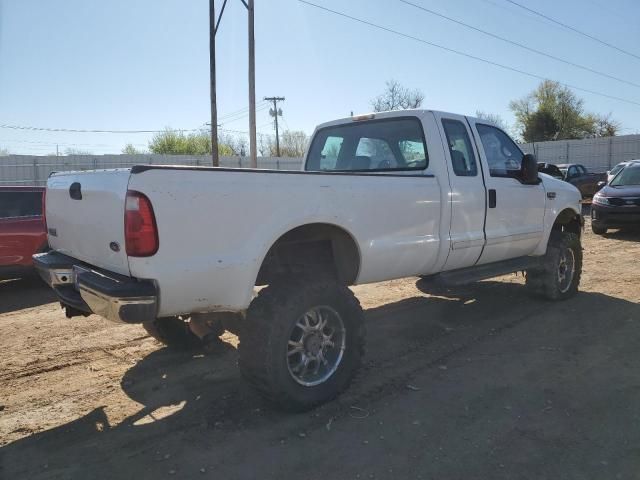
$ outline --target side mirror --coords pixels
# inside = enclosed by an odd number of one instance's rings
[[[597,189],[599,190],[606,186],[607,183],[604,181],[600,181],[598,182],[597,183]]]
[[[538,168],[537,162],[535,156],[527,153],[523,156],[521,164],[520,175],[520,180],[525,184],[531,185],[539,183]]]

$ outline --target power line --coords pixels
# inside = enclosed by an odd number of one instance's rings
[[[569,25],[559,21],[542,13],[525,6],[513,0],[505,0],[507,2],[533,14],[545,19],[587,38],[632,57],[640,60],[640,56],[616,46],[610,43]]]
[[[464,52],[432,42],[386,27],[337,11],[310,2],[306,0],[298,0],[299,2],[357,22],[363,24],[391,33],[434,47],[468,58],[521,74],[527,76],[541,80],[549,80],[549,78],[496,62]],[[639,106],[640,102],[635,101],[580,87],[562,82],[557,83],[573,89]]]
[[[53,128],[14,125],[10,124],[0,124],[0,128],[4,129],[23,130],[36,131],[59,132],[82,133],[98,133],[121,134],[161,133],[167,130],[106,130],[84,129]],[[184,132],[193,132],[201,130],[199,127],[195,129],[175,129]]]
[[[576,63],[536,49],[523,44],[481,29],[419,5],[406,0],[398,0],[401,2],[436,16],[486,35],[529,51],[552,59],[569,65],[598,75],[640,88],[640,84],[629,81]]]

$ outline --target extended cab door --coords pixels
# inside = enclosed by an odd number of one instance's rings
[[[470,119],[485,174],[485,184],[487,191],[487,204],[485,228],[486,242],[478,264],[483,264],[528,255],[533,252],[543,236],[543,226],[546,194],[542,183],[535,185],[525,185],[518,180],[523,153],[511,138],[499,128]]]
[[[465,117],[446,113],[434,112],[444,147],[450,188],[449,202],[451,209],[451,218],[449,232],[450,250],[443,270],[449,270],[473,266],[479,259],[485,243],[484,223],[485,223],[486,194],[480,162],[471,131]]]

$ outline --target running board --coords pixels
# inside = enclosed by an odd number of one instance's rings
[[[540,265],[540,257],[525,256],[502,261],[449,271],[443,272],[435,275],[431,278],[440,285],[450,287],[464,285],[478,281],[529,269]]]

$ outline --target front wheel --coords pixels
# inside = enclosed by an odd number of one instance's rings
[[[549,240],[546,254],[542,259],[541,266],[526,271],[526,287],[531,292],[551,300],[563,300],[571,297],[577,293],[582,271],[582,249],[579,236],[574,233],[553,231]]]
[[[597,235],[603,235],[607,233],[607,228],[605,227],[595,226],[592,222],[592,232]]]
[[[282,409],[292,411],[305,411],[333,398],[347,387],[360,365],[364,347],[364,316],[358,300],[347,287],[330,280],[310,280],[304,277],[275,283],[263,289],[249,307],[244,325],[240,334],[239,363],[242,376],[269,401]]]

